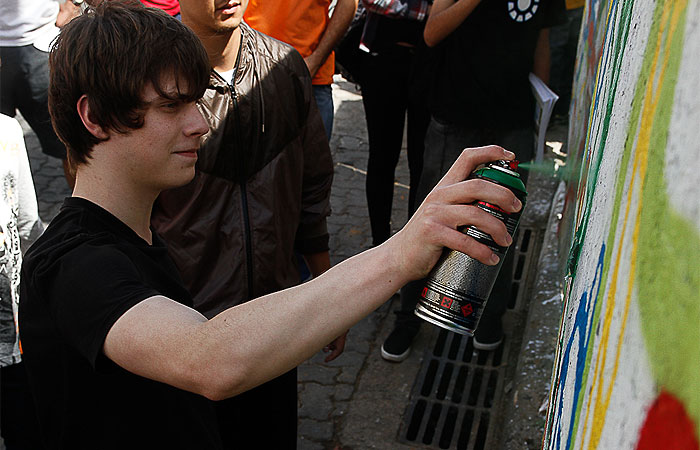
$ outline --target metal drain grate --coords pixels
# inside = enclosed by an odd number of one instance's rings
[[[476,450],[485,448],[493,406],[499,402],[500,394],[503,390],[503,368],[510,347],[506,339],[497,350],[491,352],[475,350],[472,344],[472,338],[453,333],[443,329],[435,328],[429,352],[419,373],[412,397],[416,399],[412,404],[401,434],[405,443],[448,449],[452,448]]]
[[[523,326],[515,326],[516,330],[509,330],[504,320],[504,330],[506,337],[501,345],[495,351],[481,351],[473,349],[472,338],[435,327],[421,367],[411,393],[409,405],[399,432],[400,441],[413,447],[467,450],[481,450],[494,448],[490,443],[498,419],[507,366],[517,361],[517,355],[511,355],[511,344],[521,342]],[[527,279],[535,279],[529,274],[535,271],[542,240],[541,230],[521,228],[516,238],[512,296],[508,303],[508,314],[524,317],[528,304],[526,294],[531,286]]]

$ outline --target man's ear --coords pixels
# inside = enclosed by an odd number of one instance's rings
[[[91,134],[99,139],[109,139],[109,134],[102,126],[92,120],[92,118],[87,95],[83,94],[78,100],[77,105],[77,110],[82,122],[86,128]]]

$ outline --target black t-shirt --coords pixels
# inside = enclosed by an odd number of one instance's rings
[[[126,225],[102,208],[84,199],[69,197],[44,234],[27,252],[21,272],[20,331],[23,352],[37,406],[42,435],[50,448],[81,449],[180,449],[221,449],[211,402],[204,397],[130,373],[107,358],[101,350],[107,333],[119,317],[140,301],[155,295],[163,295],[190,307],[191,299],[182,283],[162,241],[154,234],[151,246]]]
[[[533,67],[534,53],[540,31],[562,21],[565,9],[564,0],[482,0],[465,20],[432,51],[430,65],[435,68],[430,81],[429,106],[433,115],[442,122],[473,127],[486,127],[498,129],[532,125],[534,113],[534,99],[531,93],[528,77]]]

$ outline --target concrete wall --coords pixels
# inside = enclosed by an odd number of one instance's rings
[[[543,446],[547,449],[697,449],[700,432],[700,0],[625,0],[587,1],[575,77],[571,127],[569,132],[568,189],[562,237],[565,277],[564,308],[554,366],[549,407]]]

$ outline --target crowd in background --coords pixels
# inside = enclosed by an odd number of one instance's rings
[[[366,192],[373,247],[390,239],[394,176],[405,136],[410,176],[409,218],[465,148],[496,144],[514,152],[521,162],[532,159],[534,102],[527,75],[534,72],[560,95],[554,119],[566,121],[583,1],[401,0],[272,1],[268,0],[142,0],[146,6],[158,8],[191,28],[204,44],[213,73],[199,107],[211,131],[204,137],[195,178],[189,185],[163,193],[154,207],[152,226],[164,240],[197,310],[209,318],[236,304],[298,284],[308,276],[316,277],[329,268],[327,220],[333,169],[329,146],[333,123],[333,74],[340,73],[360,86],[369,140]],[[0,4],[0,303],[0,431],[8,450],[43,447],[22,357],[18,319],[20,268],[24,251],[43,232],[20,126],[12,119],[18,110],[38,137],[44,153],[63,160],[67,183],[74,186],[76,162],[52,128],[48,105],[50,44],[72,18],[86,13],[100,1],[8,0]],[[266,433],[270,420],[276,424],[273,448],[296,447],[296,370],[291,371],[243,394],[217,404],[216,421],[226,448],[253,448],[256,437]],[[420,281],[403,286],[394,329],[381,347],[382,358],[399,363],[407,357],[421,321],[412,313],[419,296]],[[495,350],[504,338],[501,321],[509,296],[509,282],[497,282],[474,338],[476,349]],[[220,15],[242,16],[232,29],[222,33],[215,24]],[[344,334],[328,345],[329,361],[343,353]],[[499,276],[512,273],[511,251]]]

